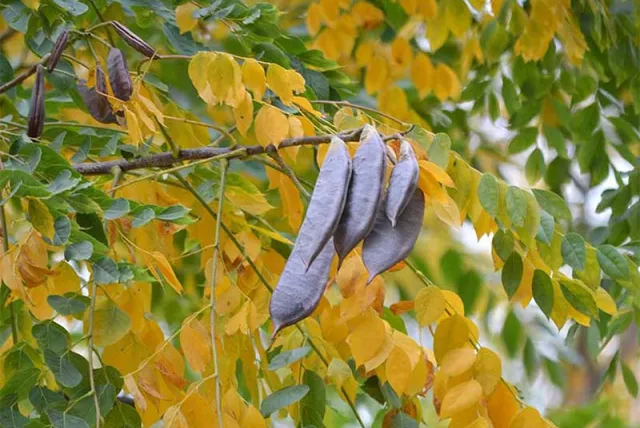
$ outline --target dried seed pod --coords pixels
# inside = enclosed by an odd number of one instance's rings
[[[334,236],[335,245],[339,258],[340,264],[352,249],[370,232],[383,199],[384,184],[386,167],[386,146],[378,134],[375,128],[369,125],[365,125],[360,138],[360,144],[353,159],[353,170],[346,203],[339,225]]]
[[[65,29],[58,37],[55,42],[50,54],[47,64],[47,70],[50,74],[54,70],[65,49],[67,45],[69,33],[68,30]]]
[[[115,97],[121,100],[126,101],[130,99],[133,91],[133,84],[127,65],[125,57],[119,49],[115,48],[111,48],[108,55],[107,64],[110,83]]]
[[[156,52],[149,44],[136,34],[122,24],[116,21],[111,21],[112,26],[120,37],[130,46],[142,54],[150,58],[157,56]]]
[[[309,316],[316,308],[324,292],[327,283],[332,261],[335,254],[333,240],[329,239],[312,264],[307,268],[301,256],[300,247],[295,246],[287,262],[276,287],[271,297],[270,306],[270,312],[274,326],[273,338],[282,328],[293,324]]]
[[[28,119],[27,135],[31,138],[38,138],[42,133],[44,125],[45,113],[45,103],[44,98],[45,94],[44,83],[44,68],[38,65],[34,85],[32,89],[31,101]]]
[[[327,242],[333,235],[337,228],[344,208],[351,175],[351,159],[346,145],[341,139],[334,137],[331,142],[330,146],[321,168],[307,211],[304,221],[300,229],[296,244],[299,248],[303,260],[306,266],[310,266]]]
[[[406,258],[413,248],[421,230],[423,220],[425,205],[424,195],[420,189],[415,189],[413,194],[406,207],[397,220],[396,227],[392,226],[383,209],[378,212],[374,228],[367,236],[364,241],[362,257],[369,274],[367,284],[371,282],[376,276]]]
[[[93,118],[102,123],[117,123],[116,119],[113,113],[112,107],[105,95],[107,92],[107,88],[106,77],[100,65],[97,65],[95,78],[96,82],[94,88],[88,88],[84,82],[81,82],[78,89],[89,112]]]
[[[393,228],[395,227],[397,219],[400,216],[412,197],[417,186],[419,174],[419,167],[413,150],[410,144],[406,140],[402,140],[400,148],[400,158],[393,170],[391,176],[385,206],[387,216],[391,222]]]

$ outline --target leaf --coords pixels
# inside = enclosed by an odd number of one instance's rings
[[[54,409],[46,410],[47,417],[48,416],[51,423],[54,428],[90,428],[90,426],[82,419],[76,416]]]
[[[124,336],[131,329],[131,321],[128,315],[119,308],[111,300],[107,299],[97,304],[93,316],[93,335],[95,346],[106,346],[114,344]],[[88,319],[89,313],[85,313],[84,327],[86,332],[88,325]]]
[[[93,251],[93,244],[89,241],[81,241],[72,244],[66,247],[64,253],[65,260],[70,261],[74,260],[78,261],[87,260],[91,258]]]
[[[529,157],[525,166],[525,173],[529,184],[534,184],[540,180],[546,171],[546,167],[543,154],[540,149],[536,148]]]
[[[506,196],[506,204],[507,212],[514,225],[518,227],[523,227],[527,216],[527,201],[525,192],[516,186],[509,186]]]
[[[505,291],[510,299],[515,295],[521,283],[523,272],[523,264],[521,256],[517,252],[513,252],[504,264],[502,272],[502,281]]]
[[[319,427],[323,427],[323,421],[326,409],[326,390],[324,380],[314,372],[306,369],[303,376],[303,383],[309,388],[309,392],[302,398],[300,405],[300,419],[305,422],[305,424]]]
[[[419,428],[419,425],[417,421],[409,415],[403,412],[401,412],[394,415],[391,419],[391,427],[398,428]]]
[[[50,320],[48,320],[41,323],[34,325],[32,329],[32,333],[37,342],[39,347],[43,350],[50,350],[57,354],[61,354],[68,350],[71,342],[69,333],[60,325]]]
[[[409,384],[412,373],[409,369],[411,366],[411,360],[405,351],[400,346],[395,346],[387,358],[385,365],[385,374],[386,372],[388,382],[396,393],[400,396],[405,393]]]
[[[113,408],[106,416],[104,422],[104,428],[139,428],[142,423],[139,415],[135,408],[126,404],[116,401]],[[184,5],[190,4],[188,3]]]
[[[457,413],[471,406],[479,401],[482,397],[482,387],[478,381],[474,379],[461,383],[449,389],[444,397],[440,410],[440,418],[443,419],[449,418],[453,416]]]
[[[66,387],[71,388],[75,387],[81,382],[83,378],[81,374],[71,361],[67,353],[60,355],[50,349],[46,349],[44,352],[44,358],[47,365],[53,373],[57,382]]]
[[[242,68],[242,75],[243,81],[246,86],[253,93],[255,100],[261,100],[263,97],[266,90],[267,83],[263,67],[253,58],[249,58],[244,61]]]
[[[586,249],[584,239],[578,234],[574,232],[569,232],[563,239],[561,249],[563,260],[574,269],[581,271],[585,270],[586,260]]]
[[[67,12],[74,16],[79,16],[85,13],[88,9],[87,5],[77,0],[53,0],[56,5],[60,7],[63,11]]]
[[[528,127],[520,130],[519,134],[510,141],[508,148],[508,154],[515,154],[520,153],[526,150],[533,145],[536,141],[538,134],[537,128],[533,127]]]
[[[498,215],[499,207],[499,189],[497,181],[495,177],[488,173],[484,173],[481,178],[478,185],[478,197],[483,208],[494,218]]]
[[[254,127],[257,139],[260,144],[265,147],[271,144],[277,145],[289,135],[289,123],[286,116],[278,109],[272,106],[264,104],[256,116]]]
[[[268,370],[276,370],[288,366],[301,359],[307,356],[311,348],[307,346],[303,346],[292,350],[283,352],[274,357],[269,363]]]
[[[579,312],[591,318],[597,317],[598,311],[596,301],[594,296],[590,289],[579,281],[571,279],[564,280],[560,280],[561,289],[564,296],[568,303]]]
[[[492,242],[493,249],[500,258],[504,261],[506,261],[512,253],[514,248],[515,243],[513,235],[510,231],[505,232],[500,228],[494,235]]]
[[[619,253],[617,249],[611,245],[606,244],[597,247],[597,260],[604,273],[614,279],[629,279],[629,270],[626,262],[623,256]]]
[[[416,319],[421,326],[426,326],[431,324],[440,318],[445,311],[446,302],[442,292],[437,286],[428,286],[428,287],[421,289],[415,299],[415,303]]]
[[[107,220],[112,220],[120,218],[126,215],[130,210],[130,205],[128,200],[123,198],[115,199],[108,209],[104,213],[104,218]]]
[[[183,289],[182,285],[175,274],[171,265],[164,255],[157,251],[143,254],[146,264],[155,278],[160,282],[162,282],[162,278],[173,288],[176,293],[182,294]]]
[[[595,295],[597,306],[599,309],[608,314],[613,316],[617,314],[617,310],[616,303],[606,290],[601,287],[598,287],[595,292],[596,296]]]
[[[553,238],[555,227],[555,221],[553,217],[548,213],[544,210],[540,210],[540,224],[536,236],[537,240],[546,244],[551,244]]]
[[[64,295],[51,295],[47,297],[47,303],[61,315],[74,315],[83,312],[89,305],[90,301],[88,297],[80,295],[73,292],[71,292]]]
[[[48,238],[53,238],[55,233],[54,220],[46,204],[38,199],[34,199],[28,198],[28,211],[30,220],[34,228],[44,236]]]
[[[247,132],[250,127],[253,120],[253,102],[251,96],[249,92],[245,92],[245,96],[240,102],[237,107],[234,108],[233,111],[236,123],[238,130],[242,136],[246,136]]]
[[[501,360],[499,356],[489,348],[483,347],[478,350],[473,367],[473,377],[480,383],[484,395],[489,396],[500,382],[502,374],[502,369]]]
[[[457,314],[445,319],[438,324],[434,338],[434,353],[437,361],[441,363],[446,355],[450,350],[462,347],[468,343],[469,335],[469,326],[463,316]]]
[[[307,395],[310,389],[308,385],[296,385],[283,388],[273,393],[265,398],[260,405],[260,411],[265,418],[270,416],[271,414],[300,400]]]
[[[155,212],[152,208],[148,207],[144,207],[136,210],[131,214],[134,216],[131,224],[133,228],[141,227],[146,224],[150,221],[155,218]]]
[[[291,105],[293,97],[293,89],[289,80],[289,75],[286,69],[277,64],[270,64],[267,70],[266,79],[267,77],[267,83],[269,87],[281,100],[286,105]]]
[[[51,243],[55,246],[60,246],[65,244],[68,240],[70,236],[71,232],[71,222],[67,216],[61,216],[56,219],[54,223],[54,235]]]
[[[541,208],[551,215],[557,220],[564,220],[571,221],[572,217],[571,213],[564,199],[555,193],[541,189],[531,189],[537,201]]]
[[[635,398],[638,396],[638,382],[633,371],[628,367],[626,363],[621,362],[622,372],[624,382],[627,389],[630,394]]]
[[[104,284],[117,283],[120,277],[120,273],[116,264],[113,260],[107,257],[103,257],[93,264],[93,281],[97,284]]]
[[[440,370],[446,375],[451,377],[463,374],[473,366],[476,358],[476,353],[474,349],[470,347],[463,347],[461,348],[453,349],[446,354],[440,366]]]
[[[537,304],[545,315],[550,319],[554,302],[554,296],[553,285],[548,275],[543,270],[535,269],[532,282],[532,290],[533,296]]]
[[[438,133],[433,136],[432,144],[429,146],[428,153],[429,160],[442,168],[446,168],[449,162],[449,154],[451,146],[451,141],[450,137],[446,134],[442,133]]]

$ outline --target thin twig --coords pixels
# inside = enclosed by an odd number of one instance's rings
[[[4,206],[3,204],[0,208],[0,225],[2,229],[3,250],[5,255],[9,252],[9,243],[8,228],[5,215]],[[18,332],[17,319],[13,304],[14,302],[10,303],[11,329],[13,344],[15,346],[18,342]],[[0,172],[5,168],[2,161],[0,158]]]
[[[308,191],[304,188],[292,169],[286,164],[280,155],[274,145],[269,145],[266,150],[268,155],[278,164],[284,173],[289,177],[296,187],[301,194],[308,200],[309,200],[311,196]]]
[[[92,281],[91,298],[89,311],[88,339],[88,346],[89,350],[88,354],[89,374],[90,385],[91,391],[89,392],[93,395],[96,414],[96,428],[100,427],[101,416],[100,412],[99,401],[95,386],[95,382],[93,370],[93,334],[94,320],[95,306],[97,291],[97,286],[94,281]]]
[[[352,103],[348,101],[317,100],[308,100],[313,104],[324,104],[342,106],[353,108],[357,110],[367,111],[381,116],[391,120],[401,125],[405,126],[409,126],[410,124],[378,110],[374,108],[360,105]]]
[[[203,122],[182,118],[170,116],[165,115],[164,118],[167,119],[195,125],[206,127],[213,129],[224,135],[235,144],[236,144],[235,138],[225,129],[219,125]]]
[[[221,167],[221,171],[220,186],[218,198],[218,216],[216,222],[213,261],[211,286],[210,291],[210,305],[211,309],[210,316],[212,353],[214,365],[216,397],[216,409],[218,416],[218,420],[219,428],[223,428],[221,404],[221,387],[219,369],[217,355],[217,349],[215,339],[215,294],[219,248],[220,228],[221,228],[224,199],[224,194],[226,178],[226,174],[228,167],[228,160],[223,159],[220,161]]]
[[[0,93],[6,92],[8,90],[18,85],[36,72],[39,65],[43,65],[49,60],[50,54],[48,53],[42,57],[38,63],[32,65],[25,71],[10,81],[0,86]]]
[[[104,24],[110,24],[110,21],[106,21],[100,11],[100,10],[95,3],[94,0],[89,0],[89,2],[93,8],[99,20]],[[105,30],[107,34],[107,36],[111,44],[115,46],[115,41],[110,31],[108,25]],[[96,28],[98,27],[93,27]]]

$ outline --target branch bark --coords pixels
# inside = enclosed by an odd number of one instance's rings
[[[205,147],[193,149],[182,149],[178,151],[177,156],[172,152],[164,152],[129,160],[123,159],[103,162],[87,163],[81,163],[74,166],[76,171],[84,175],[102,175],[111,174],[114,167],[119,167],[123,172],[144,168],[166,168],[186,160],[198,160],[216,157],[235,151],[241,148],[246,149],[230,155],[227,159],[248,157],[267,153],[267,148],[259,145],[249,146],[241,146],[237,145],[223,148],[217,147]],[[276,146],[276,150],[283,148],[295,146],[329,144],[333,135],[320,135],[285,139]],[[362,128],[352,130],[339,133],[335,135],[346,142],[359,141]],[[383,137],[384,141],[395,139],[410,132],[411,128],[403,132]]]
[[[50,54],[44,55],[38,63],[32,65],[25,71],[10,81],[0,86],[0,93],[6,92],[8,90],[18,85],[32,75],[37,71],[37,67],[44,64],[48,61]]]

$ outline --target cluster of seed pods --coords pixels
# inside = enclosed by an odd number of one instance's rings
[[[352,160],[344,142],[337,137],[333,138],[322,166],[296,242],[271,298],[270,311],[274,326],[274,335],[283,328],[307,317],[315,310],[325,290],[334,256],[338,254],[338,266],[359,243],[363,242],[362,257],[369,274],[368,283],[376,276],[406,258],[413,248],[421,230],[425,204],[423,193],[417,188],[418,176],[418,164],[411,145],[406,141],[401,142],[399,159],[391,174],[389,185],[385,190],[385,180],[387,164],[387,148],[374,127],[366,124],[361,135],[359,146]]]

